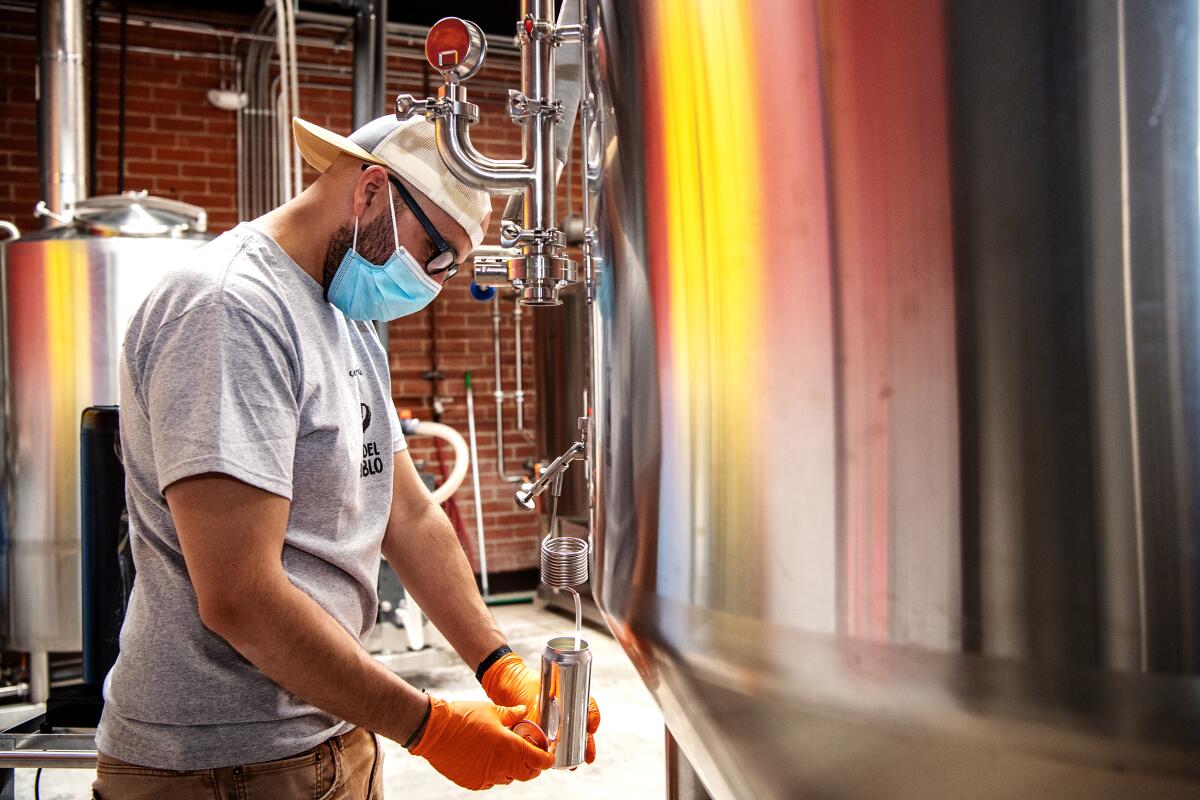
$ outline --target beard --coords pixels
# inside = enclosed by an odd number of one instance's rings
[[[359,254],[373,264],[381,265],[392,255],[396,247],[391,223],[387,213],[380,213],[375,220],[364,226],[360,226],[356,250]],[[327,299],[330,285],[347,252],[351,249],[353,238],[353,224],[345,223],[337,228],[331,237],[324,260],[322,285]]]

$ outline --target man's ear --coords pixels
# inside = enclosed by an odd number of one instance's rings
[[[362,217],[366,215],[368,210],[380,201],[386,203],[386,197],[381,192],[386,190],[388,182],[386,170],[378,165],[371,165],[362,171],[357,180],[354,198],[354,213],[356,217]]]

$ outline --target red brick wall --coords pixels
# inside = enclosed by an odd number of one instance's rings
[[[235,115],[209,105],[204,94],[220,82],[219,61],[194,54],[219,54],[216,37],[130,27],[129,44],[174,50],[179,56],[130,52],[128,62],[125,189],[139,189],[206,207],[212,233],[223,231],[237,224]],[[471,299],[467,271],[449,284],[437,302],[439,367],[446,377],[439,392],[452,397],[443,421],[467,434],[464,372],[473,374],[489,572],[527,569],[537,564],[537,526],[535,517],[518,510],[512,500],[513,487],[496,476],[490,306]],[[34,14],[13,11],[0,20],[0,97],[4,108],[0,131],[0,215],[25,229],[37,226],[31,210],[38,197],[36,108],[33,88],[36,53]],[[420,376],[430,368],[429,311],[391,324],[393,388],[398,407],[430,419],[430,384]],[[109,194],[117,191],[117,54],[111,50],[100,51],[100,102],[97,183],[90,194]],[[350,76],[302,74],[301,82],[323,85],[300,87],[301,116],[338,131],[348,131],[350,120]],[[519,130],[504,113],[501,91],[473,91],[473,100],[481,105],[483,121],[473,128],[473,140],[484,152],[500,157],[519,154]],[[507,406],[506,456],[510,471],[535,456],[534,448],[515,434],[512,401]],[[503,329],[503,379],[508,392],[514,389],[512,304],[506,302]],[[525,326],[527,413],[531,422],[535,413],[532,324],[530,309]],[[514,59],[493,57],[479,77],[517,86],[517,68]],[[300,47],[300,61],[348,68],[350,52]],[[473,547],[476,526],[470,476],[455,497]],[[432,442],[425,436],[411,440],[413,458],[425,459],[437,473]],[[388,89],[421,95],[422,85],[405,85],[393,77]],[[116,24],[102,24],[101,42],[117,42]],[[494,243],[502,202],[498,197],[487,242]],[[417,60],[393,59],[392,69],[412,71]],[[227,19],[214,21],[222,27],[237,28],[240,23]]]
[[[34,79],[34,66],[37,54],[36,43],[31,39],[36,27],[32,14],[6,13],[0,16],[0,61],[0,163],[0,218],[14,222],[23,230],[35,225],[32,209],[38,198],[37,131]]]

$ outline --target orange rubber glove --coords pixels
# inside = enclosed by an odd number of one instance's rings
[[[409,748],[411,753],[426,758],[439,773],[466,789],[483,790],[498,784],[508,784],[515,780],[528,781],[554,765],[553,756],[528,742],[509,729],[526,716],[526,707],[500,707],[487,702],[447,701],[431,698],[430,713],[420,740]]]
[[[537,723],[540,680],[539,674],[525,664],[521,658],[514,653],[508,653],[495,662],[482,676],[481,683],[488,697],[496,704],[506,706],[525,705],[529,710],[529,718]],[[589,698],[585,758],[586,764],[594,762],[596,754],[594,736],[600,724],[600,713],[594,698]]]

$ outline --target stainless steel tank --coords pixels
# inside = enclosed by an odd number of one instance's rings
[[[601,113],[600,280],[593,316],[595,590],[599,606],[661,706],[672,735],[716,798],[1180,798],[1200,795],[1200,202],[1197,9],[1183,0],[995,3],[597,0],[589,3]]]
[[[4,490],[7,543],[7,592],[4,601],[2,645],[5,649],[38,653],[80,650],[80,587],[79,450],[81,413],[85,407],[118,403],[118,357],[127,321],[164,272],[206,240],[203,209],[140,194],[94,199],[76,204],[70,224],[23,236],[4,245],[3,305],[5,346]]]

